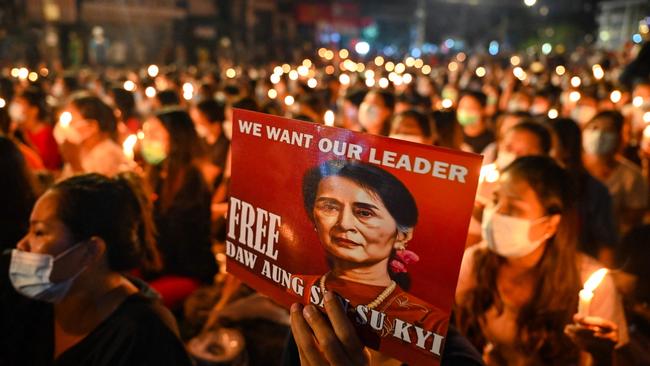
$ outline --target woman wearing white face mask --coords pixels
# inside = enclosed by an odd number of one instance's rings
[[[623,233],[632,227],[640,223],[648,203],[648,186],[642,175],[640,168],[618,154],[621,149],[622,141],[622,133],[624,122],[623,116],[619,112],[611,111],[598,113],[584,126],[582,139],[584,151],[583,159],[587,170],[593,176],[607,186],[612,197],[613,209],[615,217],[618,221],[619,231]]]
[[[73,177],[57,184],[38,200],[31,214],[29,231],[12,252],[8,270],[9,280],[0,281],[2,298],[0,314],[4,331],[0,337],[0,364],[69,365],[131,365],[140,364],[191,365],[182,344],[177,337],[178,332],[171,313],[161,305],[155,294],[142,282],[122,274],[134,268],[155,268],[160,266],[152,232],[151,208],[146,195],[138,188],[142,183],[133,176],[120,176],[114,179],[93,174]],[[5,286],[9,283],[21,296],[9,291]]]
[[[117,127],[117,120],[112,109],[99,98],[91,94],[83,93],[75,95],[61,116],[59,123],[55,129],[55,136],[59,141],[65,162],[63,176],[68,177],[75,174],[88,173],[96,173],[113,176],[122,171],[130,170],[131,166],[124,154],[121,147],[116,143]]]
[[[586,348],[598,362],[611,360],[615,344],[624,345],[628,341],[622,305],[611,278],[607,278],[596,291],[590,309],[590,315],[597,318],[574,318],[578,305],[578,293],[587,277],[601,266],[595,260],[576,252],[577,226],[574,219],[573,194],[568,173],[548,157],[527,156],[516,160],[502,172],[495,206],[484,214],[483,228],[486,241],[467,250],[463,258],[456,295],[457,317],[461,330],[481,349],[488,364],[501,365],[517,365],[574,364],[579,358],[579,349],[564,332],[565,327],[575,320],[584,326],[589,326],[601,321],[607,322],[611,329],[593,334],[589,341],[600,341],[601,348]]]
[[[391,92],[380,90],[372,90],[365,95],[364,99],[359,108],[358,117],[358,121],[364,132],[372,134],[385,136],[389,133],[390,125],[389,121],[395,106],[395,97]]]

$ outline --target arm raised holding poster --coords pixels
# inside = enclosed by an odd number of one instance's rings
[[[285,306],[298,302],[312,310],[329,308],[326,299],[336,292],[343,300],[343,311],[364,346],[412,364],[438,364],[445,341],[450,312],[481,162],[479,156],[374,136],[235,109],[232,164],[232,182],[227,249],[228,271]],[[286,130],[286,139],[262,131]],[[307,144],[300,136],[312,136]],[[324,315],[316,314],[311,320],[320,319]]]

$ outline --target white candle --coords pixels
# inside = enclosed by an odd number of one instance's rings
[[[123,151],[125,155],[130,161],[134,161],[134,148],[136,143],[138,139],[136,135],[132,134],[127,137],[123,143]]]
[[[590,304],[594,294],[590,291],[583,289],[579,292],[579,299],[578,314],[582,316],[588,316]]]

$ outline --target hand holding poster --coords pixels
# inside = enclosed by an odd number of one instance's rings
[[[231,193],[227,242],[228,271],[284,306],[297,302],[322,306],[325,292],[333,291],[345,299],[346,310],[364,345],[411,364],[438,364],[442,351],[481,165],[481,156],[369,135],[242,110],[235,110],[233,116]]]

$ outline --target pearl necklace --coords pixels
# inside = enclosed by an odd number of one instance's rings
[[[396,282],[391,279],[391,284],[384,289],[373,301],[366,305],[367,308],[371,310],[377,307],[387,298],[392,294],[396,287]],[[319,284],[321,292],[324,296],[326,292],[325,283],[326,279],[329,274],[329,272],[320,278]]]

